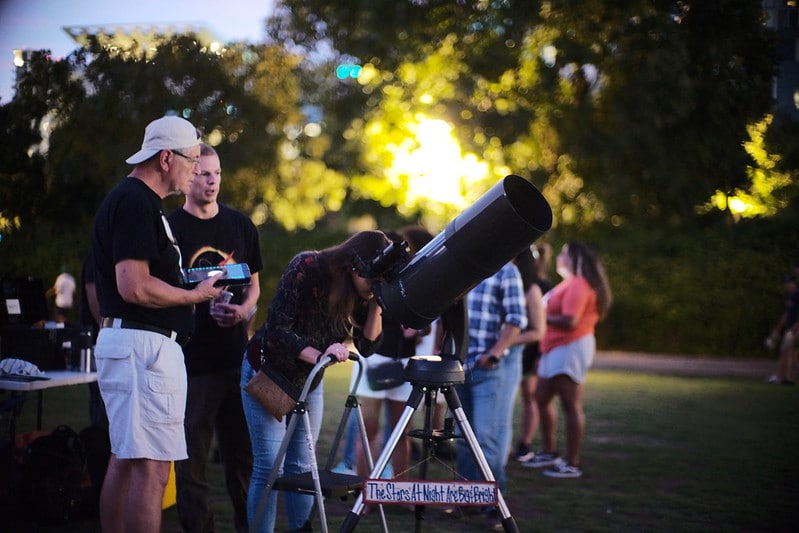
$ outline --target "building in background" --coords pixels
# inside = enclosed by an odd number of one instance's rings
[[[776,32],[777,38],[777,50],[779,61],[778,66],[779,70],[774,80],[772,95],[775,101],[776,115],[778,119],[794,121],[799,120],[799,30],[797,4],[797,0],[763,0],[763,6],[766,16],[766,26]]]
[[[95,38],[104,49],[126,54],[134,54],[138,57],[145,57],[156,49],[158,45],[176,35],[185,34],[193,34],[212,54],[223,48],[222,42],[205,24],[197,22],[167,23],[101,24],[66,26],[61,29],[76,43],[76,47],[88,46],[91,38]],[[15,49],[14,54],[14,64],[16,68],[15,89],[21,73],[28,69],[31,55],[40,50],[26,49]],[[62,61],[64,56],[51,56],[47,58],[52,61]]]

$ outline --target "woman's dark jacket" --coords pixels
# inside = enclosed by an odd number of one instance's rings
[[[333,343],[344,342],[347,337],[345,332],[335,331],[327,310],[331,282],[331,278],[323,269],[317,252],[302,252],[292,259],[283,274],[269,309],[266,322],[255,332],[248,349],[249,362],[257,369],[261,366],[255,356],[263,345],[266,364],[287,378],[296,388],[301,389],[314,365],[305,362],[299,359],[300,352],[309,345],[323,352]],[[383,334],[373,341],[363,338],[362,327],[368,312],[368,302],[364,301],[362,305],[352,313],[356,323],[351,330],[355,346],[363,357],[371,355],[380,344]],[[317,376],[321,379],[322,371]]]

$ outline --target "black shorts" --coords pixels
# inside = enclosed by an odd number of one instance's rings
[[[524,377],[537,375],[538,366],[541,357],[541,353],[539,347],[539,343],[535,343],[529,344],[524,347],[522,355],[522,374]]]

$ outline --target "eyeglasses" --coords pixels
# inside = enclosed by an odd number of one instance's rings
[[[184,158],[191,162],[193,166],[199,165],[200,161],[200,158],[198,157],[193,158],[186,155],[176,150],[171,150],[171,152]]]

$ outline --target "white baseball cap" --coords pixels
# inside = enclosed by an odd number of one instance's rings
[[[178,150],[190,148],[199,145],[199,137],[196,128],[188,121],[178,116],[165,116],[151,122],[147,125],[141,149],[126,160],[127,164],[138,164],[150,158],[161,150]]]

